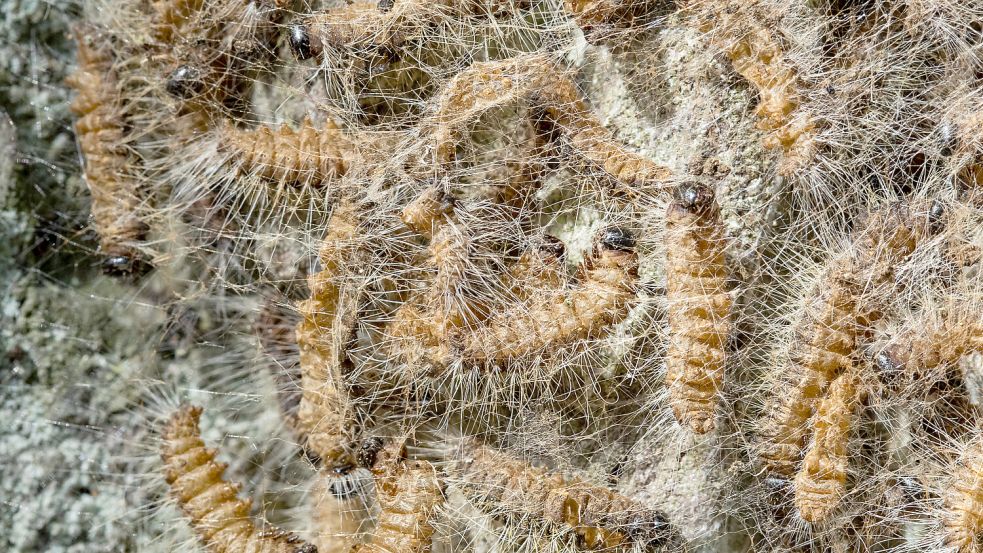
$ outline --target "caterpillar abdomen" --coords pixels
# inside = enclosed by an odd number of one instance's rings
[[[295,536],[279,530],[262,531],[255,526],[250,518],[251,501],[236,498],[241,485],[226,482],[222,477],[227,465],[215,461],[216,450],[206,448],[200,436],[199,421],[202,409],[198,407],[184,407],[172,415],[163,430],[161,456],[164,462],[164,474],[173,494],[185,515],[189,518],[197,534],[210,550],[219,553],[316,553],[314,546],[305,543]]]
[[[315,129],[310,119],[305,119],[297,132],[286,125],[275,131],[268,127],[260,127],[254,130],[242,130],[226,126],[221,133],[221,145],[232,157],[241,173],[257,175],[273,182],[285,184],[306,184],[318,186],[329,180],[343,176],[351,165],[354,154],[354,145],[336,125],[327,122],[323,129]]]
[[[801,466],[795,478],[795,503],[802,518],[809,522],[820,522],[826,519],[838,505],[846,490],[848,462],[848,448],[854,410],[860,398],[859,381],[852,371],[848,371],[837,378],[831,385],[827,394],[820,403],[815,416],[813,440],[805,455]]]
[[[983,533],[983,448],[977,443],[965,453],[955,474],[953,484],[945,495],[943,503],[943,527],[946,546],[955,548],[958,553],[977,553],[983,549],[981,542],[981,533]]]
[[[131,167],[134,161],[123,144],[124,132],[119,96],[109,54],[89,45],[80,32],[77,37],[79,69],[65,81],[79,93],[71,106],[72,112],[79,116],[75,128],[84,160],[84,175],[92,197],[91,210],[93,226],[100,238],[100,251],[106,256],[104,267],[108,272],[121,273],[134,271],[142,262],[142,256],[134,244],[143,239],[147,228],[138,215],[141,201],[138,194],[138,184]]]
[[[725,364],[724,350],[729,332],[729,312],[733,300],[724,287],[727,274],[724,257],[725,241],[719,212],[710,189],[696,185],[680,188],[680,196],[669,208],[666,218],[667,239],[666,248],[666,272],[669,325],[670,329],[667,356],[667,379],[670,391],[670,399],[676,419],[699,434],[713,430],[717,398],[722,387]]]
[[[634,239],[627,231],[617,228],[609,228],[602,232],[591,257],[586,262],[583,281],[573,290],[543,291],[535,301],[501,312],[488,320],[486,325],[462,335],[462,353],[465,358],[483,361],[498,361],[524,356],[539,350],[601,335],[626,317],[634,299],[637,280],[637,257]]]
[[[376,481],[380,511],[375,531],[369,543],[357,546],[353,553],[430,553],[432,537],[435,530],[432,521],[436,509],[444,501],[443,489],[434,467],[426,461],[402,461],[392,471]]]

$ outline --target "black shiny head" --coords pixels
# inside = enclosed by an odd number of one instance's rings
[[[370,437],[363,441],[356,455],[359,466],[366,468],[371,468],[376,462],[378,454],[382,449],[384,444],[382,439],[377,437]]]
[[[899,375],[904,368],[903,363],[899,360],[897,355],[891,348],[887,348],[876,355],[874,359],[874,363],[878,370],[881,376],[891,379]]]
[[[598,242],[600,249],[605,250],[612,251],[633,252],[636,244],[636,241],[630,232],[619,227],[608,227],[602,231]]]
[[[379,0],[377,6],[378,9],[383,12],[389,12],[393,8],[395,0]]]
[[[934,234],[941,232],[945,226],[944,219],[946,212],[946,207],[940,200],[934,200],[929,209],[928,216],[929,230]]]
[[[301,60],[306,60],[314,57],[316,53],[312,45],[309,29],[306,24],[294,24],[289,27],[289,40],[290,46],[296,57]]]
[[[688,211],[694,213],[700,213],[709,209],[714,204],[714,192],[710,187],[697,183],[687,183],[679,186],[676,190],[675,197],[676,203]]]
[[[565,245],[559,238],[549,235],[545,235],[542,241],[538,246],[538,250],[543,257],[553,258],[559,260],[563,259],[565,255]]]
[[[318,550],[316,546],[312,544],[305,543],[301,545],[296,549],[295,553],[318,553]]]
[[[196,68],[189,65],[182,65],[173,71],[169,76],[166,83],[166,89],[169,94],[175,97],[183,99],[189,99],[202,93],[204,89],[204,82],[200,71]]]
[[[141,275],[150,269],[150,265],[141,258],[135,255],[116,255],[105,258],[101,264],[104,273],[114,276]]]

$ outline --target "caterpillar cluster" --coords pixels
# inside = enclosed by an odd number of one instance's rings
[[[299,386],[286,421],[320,474],[317,494],[344,503],[351,473],[370,471],[380,513],[365,540],[348,524],[337,541],[353,551],[430,551],[445,519],[489,515],[505,535],[602,550],[681,549],[703,537],[658,495],[646,501],[610,489],[630,452],[667,437],[673,446],[652,449],[661,462],[706,448],[708,474],[728,463],[722,517],[746,517],[748,540],[774,547],[801,545],[803,528],[819,548],[844,535],[888,534],[899,543],[909,532],[873,522],[894,504],[889,496],[926,472],[904,457],[952,473],[949,491],[938,491],[945,479],[924,477],[925,497],[898,499],[892,522],[929,527],[925,541],[970,552],[980,547],[979,478],[971,453],[979,440],[977,415],[955,367],[979,347],[978,206],[967,200],[978,164],[970,131],[960,129],[956,156],[934,151],[932,123],[920,122],[909,140],[889,137],[858,145],[847,112],[880,126],[915,108],[897,102],[956,94],[932,80],[932,91],[908,89],[873,69],[863,42],[884,39],[892,60],[911,70],[946,58],[944,39],[910,22],[916,3],[894,10],[836,2],[783,7],[767,0],[727,7],[689,1],[670,14],[664,3],[444,1],[358,2],[332,7],[281,2],[173,1],[133,9],[152,33],[87,30],[80,40],[76,127],[93,198],[93,224],[113,265],[125,265],[155,247],[141,243],[146,230],[175,213],[196,226],[194,204],[237,224],[231,255],[243,257],[229,288],[296,300]],[[655,108],[625,133],[619,111],[629,102],[600,102],[587,70],[605,56],[624,61],[617,46],[597,47],[598,39],[655,40],[649,30],[722,50],[726,63],[753,88],[746,118],[701,123],[703,150],[667,155],[630,132],[663,124]],[[197,410],[183,410],[165,430],[164,468],[178,502],[206,545],[214,550],[331,547],[328,535],[304,544],[284,534],[259,530],[197,435]],[[758,172],[787,187],[787,194],[767,206],[784,214],[747,240],[748,197],[766,185],[739,176],[753,147],[782,151],[780,163]],[[275,250],[297,237],[301,269],[283,269],[258,246],[265,237]],[[87,48],[90,42],[108,45],[116,57],[150,51],[146,63],[120,62]],[[895,419],[909,422],[912,446],[884,439]],[[439,454],[437,459],[373,441],[382,435]],[[814,14],[816,35],[791,36],[800,13]],[[718,76],[698,72],[665,86],[700,86]],[[857,103],[823,108],[822,94],[844,94]],[[903,31],[924,50],[916,55],[896,45]],[[864,103],[852,78],[883,97]],[[288,275],[280,280],[255,267],[263,260]],[[652,135],[689,132],[675,119]],[[718,148],[717,171],[696,171]],[[311,536],[327,532],[325,518],[316,514]],[[543,466],[523,460],[529,451],[542,452]],[[730,87],[726,69],[715,86]],[[446,447],[460,433],[466,446]]]

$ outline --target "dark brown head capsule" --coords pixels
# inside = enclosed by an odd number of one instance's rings
[[[946,209],[945,205],[940,200],[934,200],[929,209],[928,215],[929,231],[934,234],[936,234],[942,231],[945,225],[944,220]]]
[[[356,455],[357,459],[359,465],[365,468],[371,468],[376,462],[378,453],[382,450],[384,444],[382,439],[377,437],[370,437],[363,441]]]
[[[102,263],[102,269],[106,274],[114,276],[140,275],[145,273],[150,269],[150,265],[143,259],[136,255],[116,255],[105,258]]]
[[[189,65],[182,65],[173,71],[169,76],[166,83],[166,89],[169,94],[180,99],[189,99],[202,93],[204,89],[204,81],[199,70]]]
[[[707,211],[714,203],[714,192],[710,187],[697,183],[686,183],[677,188],[675,194],[675,199],[676,203],[691,213],[701,213]]]
[[[378,9],[383,12],[389,12],[393,8],[395,0],[379,0],[377,6]]]
[[[306,60],[318,55],[319,50],[316,46],[316,42],[312,38],[307,24],[296,24],[289,27],[289,42],[292,50],[297,58],[301,60]]]
[[[599,247],[604,250],[628,252],[633,252],[636,244],[636,241],[630,232],[619,227],[608,227],[601,232],[599,243]]]
[[[559,238],[549,235],[545,235],[538,247],[540,254],[544,257],[562,260],[565,255],[565,245]]]

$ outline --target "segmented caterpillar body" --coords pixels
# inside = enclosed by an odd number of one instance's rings
[[[454,77],[446,86],[436,101],[436,110],[433,120],[435,127],[435,153],[438,164],[447,165],[455,159],[457,144],[461,141],[464,126],[489,110],[517,101],[525,101],[542,111],[553,127],[563,133],[566,142],[574,152],[621,183],[631,185],[662,183],[671,175],[670,171],[637,154],[630,152],[614,140],[590,109],[574,82],[561,72],[552,61],[540,57],[527,57],[495,62],[477,63]]]
[[[699,434],[713,430],[715,411],[724,376],[726,339],[729,333],[729,314],[732,298],[725,288],[727,273],[725,258],[725,239],[719,212],[711,190],[698,184],[681,187],[678,199],[671,204],[666,215],[666,275],[669,327],[669,344],[666,358],[670,400],[677,420]]]
[[[319,253],[323,269],[309,278],[311,297],[298,306],[303,319],[297,325],[296,333],[302,371],[301,386],[303,391],[298,412],[298,426],[300,431],[307,435],[307,444],[328,466],[349,464],[348,456],[351,440],[353,414],[343,382],[342,375],[359,307],[360,294],[340,281],[349,270],[362,267],[366,261],[364,254],[353,242],[357,239],[358,222],[353,205],[343,204],[336,207],[329,221],[329,229]]]
[[[944,496],[943,505],[944,512],[942,522],[946,546],[954,548],[958,553],[978,553],[983,550],[981,535],[983,531],[983,445],[978,440],[961,458],[958,467],[953,471],[954,475],[953,484]]]
[[[156,17],[155,37],[162,42],[171,42],[192,15],[201,10],[204,5],[204,0],[157,0],[152,4]]]
[[[848,448],[855,408],[861,398],[859,387],[860,383],[853,371],[847,371],[831,383],[827,394],[819,404],[813,424],[814,436],[794,481],[795,503],[802,518],[812,523],[824,521],[838,505],[846,490],[849,459]]]
[[[473,500],[489,509],[507,514],[531,517],[569,528],[580,537],[583,545],[590,549],[628,548],[634,542],[650,547],[666,543],[674,536],[666,517],[661,512],[643,507],[625,496],[576,478],[567,478],[480,445],[468,444],[464,449],[462,458],[453,468],[454,475],[459,478],[464,490]]]
[[[113,61],[109,53],[92,46],[80,30],[76,33],[79,68],[65,82],[79,93],[71,105],[71,111],[80,117],[74,125],[84,159],[84,176],[91,194],[91,213],[93,226],[100,238],[100,252],[105,255],[104,268],[110,272],[129,272],[135,270],[142,261],[142,257],[135,244],[143,238],[147,228],[138,215],[141,202],[138,191],[138,184],[131,168],[136,161],[123,143],[125,138],[120,96],[112,67]]]
[[[563,269],[563,262],[565,254],[565,245],[557,238],[548,235],[543,238],[542,242],[524,252],[515,263],[508,270],[504,284],[509,291],[508,300],[515,302],[523,302],[549,290],[561,289],[565,283],[565,277]]]
[[[434,528],[432,520],[435,512],[444,499],[442,486],[435,469],[430,463],[423,461],[408,461],[404,460],[387,469],[376,479],[377,498],[380,510],[375,531],[368,543],[356,546],[352,553],[430,553]]]
[[[901,205],[873,213],[867,224],[854,240],[852,249],[834,259],[812,296],[807,299],[802,317],[796,324],[795,339],[791,347],[786,383],[767,411],[760,428],[759,456],[767,470],[790,478],[796,469],[807,433],[806,423],[831,380],[840,373],[853,367],[851,357],[865,328],[880,316],[876,308],[876,297],[886,291],[877,289],[890,282],[894,267],[910,255],[929,230],[928,219],[920,220]]]
[[[256,175],[276,183],[319,186],[330,180],[344,175],[357,156],[355,144],[335,125],[328,120],[321,129],[316,129],[309,119],[305,119],[297,132],[286,125],[275,131],[266,126],[251,130],[243,130],[228,126],[222,129],[220,137],[221,148],[229,154],[241,173]]]
[[[250,519],[250,501],[237,499],[237,494],[241,486],[224,481],[222,475],[227,465],[215,462],[216,450],[206,448],[200,436],[199,421],[202,410],[198,407],[184,407],[172,415],[163,430],[161,456],[164,462],[164,473],[172,494],[209,550],[218,553],[316,553],[316,548],[281,530],[259,530]]]
[[[898,376],[904,376],[904,382],[912,382],[921,380],[937,369],[946,370],[956,364],[964,354],[974,351],[983,351],[983,326],[979,319],[979,315],[963,308],[956,307],[949,310],[938,321],[927,321],[920,324],[918,330],[909,332],[895,340],[895,344],[877,355],[878,364],[882,370],[897,371],[900,375],[883,375],[888,379]]]
[[[463,358],[480,361],[501,361],[526,355],[575,341],[599,336],[626,317],[636,295],[637,273],[637,257],[634,239],[626,230],[612,227],[602,231],[591,255],[585,262],[582,281],[572,289],[545,291],[520,307],[503,311],[489,318],[483,326],[463,333],[461,349]]]

